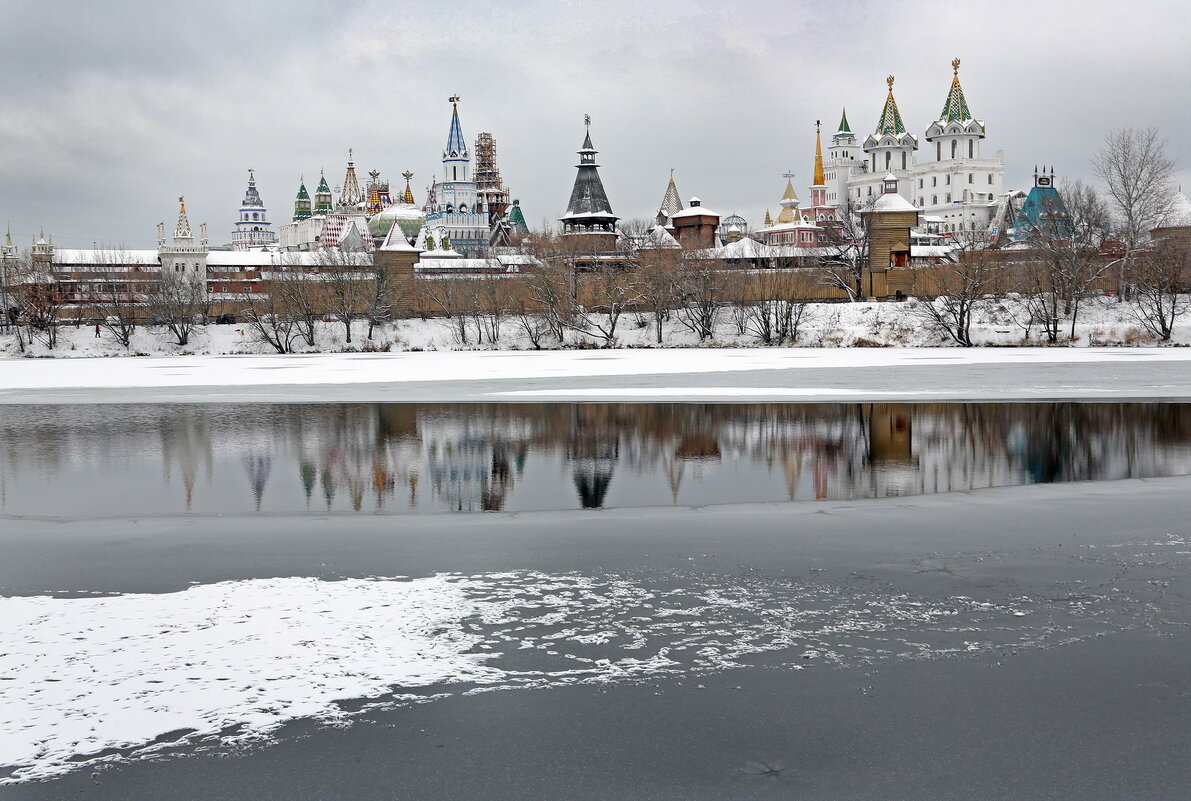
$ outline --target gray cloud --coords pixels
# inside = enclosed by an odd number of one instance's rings
[[[831,132],[844,105],[857,132],[870,130],[883,103],[885,75],[897,75],[895,90],[906,124],[920,135],[942,107],[954,55],[962,57],[961,79],[974,113],[988,123],[987,149],[1006,151],[1008,186],[1027,186],[1034,163],[1052,163],[1068,177],[1089,177],[1088,159],[1112,127],[1158,125],[1171,139],[1171,152],[1185,168],[1191,166],[1185,74],[1190,34],[1176,2],[1136,2],[1129,13],[1101,13],[1085,2],[970,4],[888,1],[836,2],[652,5],[621,3],[284,3],[8,3],[0,69],[8,77],[0,91],[0,206],[23,242],[42,226],[63,246],[103,241],[149,246],[156,221],[173,219],[176,196],[186,194],[193,222],[208,221],[214,242],[228,239],[248,168],[253,167],[275,223],[286,221],[300,174],[313,183],[322,167],[333,185],[341,181],[347,148],[354,147],[361,172],[376,168],[394,181],[403,169],[413,169],[419,201],[436,168],[448,124],[447,96],[458,91],[466,136],[489,130],[497,137],[502,174],[532,223],[557,217],[567,200],[585,112],[590,114],[608,193],[618,213],[629,218],[654,211],[672,166],[684,197],[697,194],[712,208],[757,220],[774,208],[791,168],[801,195],[809,182],[816,118]]]

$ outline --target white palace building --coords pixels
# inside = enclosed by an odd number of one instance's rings
[[[889,172],[897,178],[899,194],[916,206],[924,218],[934,218],[940,233],[985,232],[995,212],[999,196],[1003,193],[1004,157],[1000,150],[991,158],[981,156],[981,145],[986,133],[984,121],[973,118],[958,79],[959,58],[952,61],[953,79],[940,115],[925,131],[926,153],[931,161],[918,162],[919,137],[907,131],[893,94],[894,76],[887,77],[888,94],[875,130],[860,143],[843,114],[838,131],[833,135],[823,166],[826,189],[826,206],[842,207],[848,200],[861,207],[882,195],[882,181]]]

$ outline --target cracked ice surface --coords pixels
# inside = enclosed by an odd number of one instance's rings
[[[817,664],[856,665],[888,659],[920,659],[1007,647],[1039,647],[1111,629],[1126,599],[1085,593],[1038,600],[1024,596],[994,603],[961,596],[928,599],[882,589],[870,582],[836,583],[747,575],[648,573],[591,575],[520,571],[469,576],[327,580],[296,577],[220,582],[165,594],[129,594],[88,598],[14,597],[0,599],[0,692],[0,752],[9,769],[0,784],[52,777],[84,765],[157,754],[181,742],[211,741],[226,745],[266,735],[292,720],[344,721],[350,715],[339,702],[360,698],[391,705],[426,699],[425,687],[436,693],[580,683],[635,681],[665,675],[698,674],[756,663],[797,668]]]

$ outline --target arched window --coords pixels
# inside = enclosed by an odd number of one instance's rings
[[[973,159],[974,155],[974,140],[969,139],[968,144],[968,157]]]
[[[876,171],[877,167],[877,156],[875,152],[872,156],[872,168],[874,172]]]
[[[466,204],[460,204],[459,209],[459,213],[463,214],[467,213],[467,208]]]
[[[259,218],[258,213],[253,212],[255,213],[252,213],[252,220],[256,222]]]
[[[936,157],[937,161],[941,161],[941,141],[936,141]]]
[[[453,173],[452,179],[453,177],[453,180],[457,180],[457,167],[453,165],[452,169]]]
[[[970,184],[974,183],[974,174],[969,173],[971,174],[968,174],[968,183]]]
[[[891,152],[887,151],[885,154],[886,158],[885,159],[885,168],[888,170],[891,164]]]
[[[902,151],[901,156],[901,166],[903,170],[907,168],[907,153],[904,151]]]
[[[992,174],[988,174],[987,179],[987,183],[990,185],[994,184],[993,183],[993,176]]]
[[[938,196],[936,195],[932,195],[932,205],[937,205],[938,203]]]
[[[952,139],[951,144],[951,157],[953,160],[956,156],[957,146],[957,140]]]
[[[951,203],[951,194],[947,193],[946,197],[946,201],[947,203]]]

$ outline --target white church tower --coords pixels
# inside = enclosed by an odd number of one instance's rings
[[[167,243],[165,235],[165,223],[159,223],[157,227],[157,250],[163,282],[172,281],[190,281],[205,294],[207,285],[207,272],[206,263],[209,250],[207,232],[205,223],[200,226],[200,241],[196,244],[187,216],[184,198],[179,196],[180,210],[172,241]]]
[[[257,190],[253,170],[249,169],[248,184],[232,236],[232,246],[234,250],[247,250],[260,247],[276,245],[278,238],[267,219],[266,209]]]

